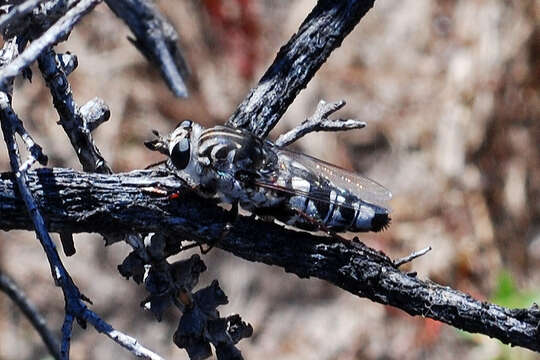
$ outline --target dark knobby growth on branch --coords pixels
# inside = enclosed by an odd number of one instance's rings
[[[219,359],[239,359],[241,355],[236,345],[242,338],[251,336],[252,328],[237,315],[221,317],[217,309],[229,300],[216,281],[198,290],[199,275],[207,269],[198,255],[171,263],[166,259],[194,245],[182,241],[211,244],[246,259],[279,266],[302,277],[319,277],[358,296],[398,307],[409,313],[437,319],[462,329],[483,333],[509,343],[540,351],[539,333],[540,313],[537,306],[513,310],[478,301],[465,294],[399,271],[399,266],[428,252],[424,250],[395,261],[357,241],[347,242],[288,229],[250,217],[239,217],[232,228],[223,233],[231,217],[213,201],[200,198],[191,192],[182,181],[162,169],[114,175],[92,140],[91,132],[110,117],[104,100],[97,98],[81,106],[75,104],[67,77],[77,66],[76,56],[69,54],[56,54],[51,46],[65,39],[80,18],[98,4],[100,0],[42,1],[29,0],[17,6],[9,5],[0,23],[6,42],[2,51],[0,78],[0,118],[13,172],[0,174],[0,229],[34,229],[46,252],[55,281],[64,293],[66,312],[62,333],[61,354],[54,357],[68,358],[72,324],[75,319],[84,327],[87,322],[141,358],[160,359],[133,339],[112,328],[86,306],[87,299],[78,289],[63,266],[47,231],[60,232],[67,255],[75,251],[70,234],[80,232],[99,232],[110,242],[124,240],[134,249],[118,268],[122,275],[144,285],[150,295],[140,304],[160,319],[167,308],[174,305],[183,312],[173,338],[175,344],[186,350],[192,359],[202,359],[211,355],[212,344]],[[228,125],[245,128],[264,138],[332,52],[372,6],[374,1],[325,1],[321,0],[302,24],[299,30],[279,52],[273,64],[228,121]],[[40,146],[34,142],[11,107],[13,77],[20,74],[30,79],[28,66],[36,60],[52,96],[62,125],[86,173],[62,169],[29,170],[36,160],[44,165],[47,159]],[[140,0],[105,1],[113,11],[126,22],[136,36],[135,45],[159,70],[175,95],[186,96],[183,76],[188,72],[176,43],[178,35],[150,1]],[[328,119],[330,115],[345,104],[341,101],[334,103],[320,102],[313,116],[277,140],[278,145],[286,146],[312,131],[334,131],[360,128],[366,125],[358,120]],[[27,160],[21,161],[14,134],[21,136],[30,154]]]

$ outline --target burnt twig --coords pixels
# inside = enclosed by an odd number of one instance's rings
[[[344,0],[340,1],[320,0],[287,44],[282,47],[270,67],[263,76],[256,87],[252,89],[227,122],[229,126],[246,128],[258,136],[265,137],[277,123],[300,91],[306,87],[308,83],[333,50],[340,46],[344,39],[373,5],[374,0]]]
[[[11,121],[15,131],[23,140],[30,154],[29,158],[22,164],[19,170],[24,172],[30,168],[34,163],[36,161],[43,165],[47,164],[48,160],[47,156],[43,152],[41,146],[35,142],[30,134],[25,129],[22,122],[15,113],[11,113]]]
[[[34,305],[30,301],[22,289],[19,288],[13,279],[12,279],[6,274],[0,271],[0,291],[4,292],[21,310],[31,323],[32,325],[38,332],[46,346],[50,354],[56,359],[60,359],[59,346],[57,340],[50,329],[46,326],[46,320]]]
[[[343,100],[335,102],[326,103],[323,99],[318,104],[315,113],[296,127],[288,132],[279,136],[275,143],[279,146],[285,147],[311,132],[326,131],[342,131],[354,129],[359,129],[365,127],[366,123],[358,120],[350,119],[329,119],[328,117],[335,112],[347,104]]]
[[[410,262],[415,259],[426,254],[427,253],[432,250],[431,246],[429,246],[425,248],[418,251],[414,252],[407,256],[399,259],[395,259],[393,262],[395,266],[395,267],[399,267],[405,264]]]
[[[51,267],[51,272],[56,283],[63,291],[66,304],[66,314],[69,314],[83,322],[88,321],[100,332],[104,333],[119,344],[128,349],[137,356],[152,359],[161,359],[159,356],[148,350],[126,335],[114,329],[92,311],[88,309],[82,301],[84,297],[74,283],[60,260],[54,244],[46,228],[45,221],[28,186],[27,172],[21,172],[17,145],[15,141],[13,126],[11,121],[13,112],[9,103],[9,98],[5,92],[0,92],[0,119],[3,132],[16,182],[19,196],[23,199],[26,214],[30,214],[33,227],[39,240],[45,251]],[[28,219],[28,215],[24,217]]]
[[[72,331],[73,323],[75,319],[72,314],[66,312],[64,319],[62,327],[62,340],[60,350],[62,359],[69,359],[70,348]]]
[[[47,85],[50,89],[54,104],[60,117],[60,124],[66,132],[85,171],[104,173],[110,173],[112,172],[101,155],[92,138],[90,129],[87,124],[92,124],[91,128],[94,129],[96,125],[96,119],[92,117],[86,121],[83,117],[83,114],[93,114],[88,107],[82,114],[74,100],[68,80],[61,67],[57,61],[57,57],[53,50],[50,48],[43,51],[38,58],[39,66]],[[103,109],[104,101],[93,101],[89,106],[94,106],[98,105],[97,116],[97,120],[102,122],[109,117],[108,109]]]
[[[153,359],[161,359],[159,356],[143,347],[131,338],[116,330],[110,325],[102,320],[97,314],[87,308],[83,301],[88,300],[79,290],[62,263],[55,246],[48,232],[45,220],[28,185],[27,167],[21,165],[19,151],[15,138],[17,128],[22,127],[21,123],[11,106],[11,95],[7,91],[12,88],[12,80],[8,80],[0,94],[0,124],[8,152],[10,165],[13,172],[17,191],[17,197],[23,202],[25,210],[25,219],[29,220],[46,254],[54,281],[63,291],[66,310],[66,322],[63,330],[67,331],[71,329],[69,317],[73,317],[83,324],[89,322],[100,332],[104,333],[122,346],[128,349],[138,356]],[[12,45],[16,42],[11,40],[6,43],[2,53],[1,63],[6,64],[17,55],[17,47]],[[64,332],[62,349],[69,349],[68,335]],[[69,354],[62,352],[61,357],[68,359]]]
[[[0,31],[2,31],[5,26],[30,12],[44,0],[28,0],[16,6],[12,5],[8,5],[9,7],[8,13],[0,17]]]
[[[32,64],[44,50],[61,41],[70,33],[72,29],[84,15],[91,11],[102,0],[81,0],[78,4],[71,9],[53,25],[41,36],[30,44],[23,52],[0,71],[0,84],[4,87],[8,80],[12,79],[23,71],[23,69]]]
[[[178,43],[179,39],[177,32],[174,28],[157,9],[151,1],[143,0],[105,0],[107,4],[117,16],[123,19],[129,27],[137,39],[129,39],[145,57],[160,70],[162,76],[171,90],[176,96],[183,97],[187,97],[188,93],[185,82],[189,72]]]

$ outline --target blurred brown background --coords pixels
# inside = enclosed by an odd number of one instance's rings
[[[347,100],[347,106],[336,115],[368,121],[367,129],[335,134],[310,134],[296,145],[301,151],[368,175],[393,190],[393,222],[388,232],[362,235],[360,239],[396,258],[431,244],[433,251],[407,266],[425,277],[505,306],[525,307],[540,299],[540,0],[411,0],[399,1],[379,0],[291,106],[272,135],[288,130],[313,113],[319,100]],[[93,134],[98,146],[116,172],[140,168],[161,159],[141,144],[151,137],[151,128],[165,133],[186,117],[210,126],[223,123],[270,64],[280,46],[287,42],[316,1],[211,0],[203,1],[156,1],[178,29],[192,73],[189,100],[174,99],[157,73],[127,41],[128,29],[102,4],[80,24],[60,48],[77,54],[80,66],[69,78],[79,105],[96,96],[102,97],[111,108],[111,119]],[[540,358],[530,351],[510,348],[483,336],[466,334],[431,320],[411,317],[401,311],[360,299],[319,280],[301,280],[279,268],[247,262],[216,249],[204,258],[209,269],[200,283],[204,286],[217,277],[231,302],[220,309],[223,314],[238,313],[255,328],[254,336],[239,343],[246,359],[525,359]],[[179,313],[172,310],[160,324],[138,306],[146,293],[132,282],[122,279],[115,268],[130,250],[124,243],[105,248],[100,237],[84,234],[75,236],[78,253],[65,261],[80,289],[95,302],[92,308],[119,330],[125,331],[166,358],[185,359],[186,354],[171,344]],[[52,329],[60,329],[63,313],[61,291],[54,287],[45,257],[32,232],[0,232],[0,267],[16,279],[46,316]],[[50,165],[81,169],[62,129],[54,123],[58,118],[37,68],[32,83],[19,81],[14,94],[14,108],[50,158]],[[43,359],[48,356],[36,333],[4,294],[0,294],[0,359]],[[92,329],[85,331],[76,328],[72,345],[72,359],[128,359],[132,356]],[[4,149],[0,153],[0,170],[9,170]]]

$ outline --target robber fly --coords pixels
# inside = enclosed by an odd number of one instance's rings
[[[269,141],[258,138],[249,131],[225,126],[218,126],[206,129],[190,120],[185,120],[170,134],[146,143],[147,148],[159,151],[169,156],[167,163],[171,169],[194,189],[204,196],[218,196],[222,201],[232,204],[238,204],[244,209],[258,216],[276,219],[289,225],[306,230],[321,230],[335,233],[349,231],[355,232],[380,231],[388,226],[390,219],[387,204],[392,195],[387,189],[371,180],[312,157],[280,147]]]

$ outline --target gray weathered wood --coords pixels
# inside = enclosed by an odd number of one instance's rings
[[[274,61],[255,87],[250,92],[227,122],[229,126],[246,128],[261,137],[265,137],[277,123],[301,90],[305,88],[311,79],[333,51],[340,46],[344,39],[373,5],[375,0],[344,0],[340,1],[320,0],[312,11],[286,45],[281,48]]]
[[[477,300],[462,292],[399,271],[391,259],[359,242],[339,241],[333,238],[287,229],[275,223],[264,222],[250,217],[239,217],[227,236],[223,237],[215,246],[245,259],[278,266],[301,277],[315,277],[329,281],[355,295],[400,308],[410,314],[433,318],[467,331],[481,333],[508,343],[540,352],[540,309],[535,305],[528,309],[509,309]],[[28,172],[29,186],[51,232],[114,232],[161,231],[174,236],[180,241],[188,238],[212,244],[219,238],[228,219],[227,213],[215,205],[212,200],[202,199],[185,188],[180,180],[163,171],[136,171],[129,173],[107,175],[83,173],[67,169],[43,169],[36,172]],[[0,177],[0,230],[32,229],[32,224],[27,215],[24,205],[17,195],[12,173],[2,173]],[[180,190],[180,197],[174,200],[167,194]]]

